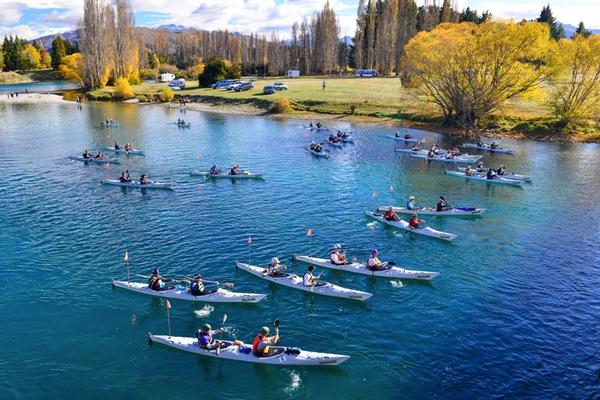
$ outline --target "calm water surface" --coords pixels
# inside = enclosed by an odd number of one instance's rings
[[[600,148],[596,145],[505,141],[519,150],[515,156],[485,155],[487,164],[505,163],[513,170],[534,176],[534,182],[520,189],[465,181],[443,175],[444,167],[394,153],[389,129],[356,125],[358,143],[335,152],[331,160],[315,159],[302,147],[325,136],[302,129],[299,121],[188,112],[184,118],[194,124],[185,131],[169,124],[180,116],[178,111],[156,107],[97,104],[78,111],[74,105],[20,105],[0,105],[0,267],[5,282],[1,317],[0,398],[259,399],[306,398],[332,399],[519,398],[600,399],[600,210]],[[283,344],[353,356],[346,364],[333,368],[272,367],[203,358],[147,344],[146,332],[167,333],[165,302],[111,288],[111,278],[124,278],[123,252],[129,248],[132,273],[144,274],[157,265],[165,275],[182,276],[200,272],[212,279],[235,281],[235,290],[269,293],[267,300],[256,305],[211,305],[173,302],[171,323],[175,335],[191,336],[205,321],[217,326],[226,312],[229,335],[249,342],[260,327],[279,317]],[[441,272],[431,284],[382,280],[327,270],[323,278],[341,285],[375,293],[365,304],[316,296],[272,285],[234,268],[234,261],[248,259],[247,236],[253,235],[252,262],[265,263],[275,255],[288,262],[293,253],[324,254],[332,243],[343,242],[351,256],[364,259],[372,247],[404,266]],[[396,232],[364,218],[363,210],[379,204],[400,203],[413,193],[421,204],[433,205],[440,193],[456,204],[472,204],[490,209],[481,219],[430,219],[431,226],[460,235],[452,244]],[[131,142],[147,152],[145,157],[122,158],[121,166],[84,165],[67,159],[68,155],[114,142]],[[100,186],[100,179],[117,177],[123,169],[177,184],[175,192],[140,192]],[[211,182],[187,175],[190,170],[208,168],[213,161],[226,167],[233,162],[265,174],[265,181]],[[119,129],[102,129],[97,123],[110,116],[122,123]],[[315,232],[311,245],[305,233],[309,227]],[[304,265],[291,266],[302,273]],[[421,133],[433,141],[435,134]]]

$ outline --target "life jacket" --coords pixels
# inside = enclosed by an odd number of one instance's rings
[[[411,218],[409,222],[409,226],[414,227],[412,228],[417,228],[418,226],[418,219],[414,218]]]
[[[253,341],[252,348],[254,353],[257,353],[258,351],[258,345],[261,343],[262,339],[261,334],[257,335]]]
[[[395,212],[393,211],[388,210],[384,215],[384,218],[387,220],[391,219],[395,217]]]

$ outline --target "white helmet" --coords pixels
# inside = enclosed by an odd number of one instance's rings
[[[337,243],[339,244],[335,244],[334,246],[334,249],[339,250],[341,250],[342,247],[341,244]]]
[[[273,257],[275,258],[272,258],[271,262],[274,264],[279,264],[279,259],[277,257]]]

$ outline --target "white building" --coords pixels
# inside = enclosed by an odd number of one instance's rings
[[[296,78],[300,77],[300,71],[296,69],[292,69],[294,70],[288,70],[286,74],[286,77],[291,78]]]

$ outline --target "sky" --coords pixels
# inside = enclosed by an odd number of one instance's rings
[[[176,24],[208,30],[225,29],[236,32],[247,33],[266,33],[277,32],[280,38],[287,38],[292,24],[322,8],[325,0],[130,0],[135,12],[136,26],[156,27],[165,24]],[[30,39],[71,30],[75,28],[83,13],[83,0],[0,0],[0,37],[11,34]],[[600,0],[503,0],[457,0],[459,9],[469,6],[480,11],[489,10],[495,17],[519,19],[531,19],[537,17],[542,7],[549,2],[555,16],[563,23],[577,25],[581,19],[588,28],[600,29]],[[356,11],[358,0],[329,0],[339,18],[341,35],[354,35]],[[417,4],[422,4],[423,0],[417,0]]]

